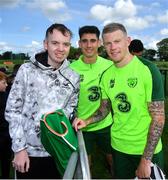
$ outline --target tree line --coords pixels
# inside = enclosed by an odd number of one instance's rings
[[[168,38],[165,38],[156,44],[157,48],[157,50],[151,49],[145,49],[143,54],[143,58],[144,57],[152,61],[168,61]],[[30,58],[29,54],[27,53],[20,53],[16,54],[11,51],[7,51],[1,54],[0,55],[0,60],[19,60],[17,59],[24,60],[29,60]],[[72,46],[71,47],[70,52],[68,58],[69,60],[78,59],[79,55],[80,57],[81,52],[80,48],[76,48]],[[101,46],[98,51],[100,56],[107,58],[107,56],[106,52],[104,48],[104,46]]]
[[[168,61],[168,38],[166,38],[162,40],[156,44],[157,48],[157,50],[151,49],[145,49],[143,55],[144,57],[150,60],[156,61],[154,60],[163,61]]]
[[[0,55],[0,60],[19,60],[17,59],[22,60],[29,60],[30,59],[30,55],[29,57],[28,52],[27,54],[23,53],[14,53],[11,51],[7,51],[1,54]]]

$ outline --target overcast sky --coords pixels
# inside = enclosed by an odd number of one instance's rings
[[[42,44],[46,30],[52,23],[56,22],[63,23],[71,29],[74,35],[72,41],[72,46],[77,47],[78,35],[78,28],[84,25],[96,25],[102,31],[103,26],[109,22],[118,22],[123,23],[126,27],[129,35],[133,39],[137,38],[143,41],[145,48],[152,48],[156,49],[156,43],[167,37],[168,39],[168,0],[104,0],[0,0],[0,53],[7,51],[31,53],[42,48]]]

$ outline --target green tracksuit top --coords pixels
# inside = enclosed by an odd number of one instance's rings
[[[102,99],[110,99],[114,114],[113,118],[114,122],[111,131],[111,141],[112,147],[118,151],[128,154],[135,154],[139,155],[143,154],[144,150],[147,140],[147,136],[149,128],[151,122],[151,118],[149,113],[147,103],[153,101],[164,101],[164,95],[162,79],[161,75],[158,70],[156,66],[152,63],[144,60],[142,61],[135,56],[131,62],[124,67],[118,68],[113,65],[103,74],[100,84],[102,93]],[[154,153],[158,153],[162,148],[161,140],[160,139]]]
[[[100,79],[104,71],[108,68],[113,64],[112,61],[103,58],[99,56],[97,56],[97,61],[93,64],[87,64],[82,61],[83,56],[80,56],[80,58],[69,65],[75,71],[80,74],[80,89],[78,105],[77,112],[78,117],[85,120],[89,117],[99,108],[100,104],[101,97],[99,85]],[[110,112],[107,117],[103,120],[99,121],[99,122],[88,125],[87,127],[82,129],[84,131],[94,131],[105,128],[106,127],[112,124],[112,116]]]

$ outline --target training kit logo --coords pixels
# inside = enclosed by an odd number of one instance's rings
[[[113,88],[115,83],[115,79],[111,79],[110,82],[110,88]]]
[[[84,75],[81,74],[80,77],[80,82],[83,82],[84,80]]]
[[[127,81],[127,83],[130,88],[134,88],[137,84],[137,80],[138,82],[137,78],[129,78]]]

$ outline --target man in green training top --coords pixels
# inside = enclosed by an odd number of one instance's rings
[[[101,43],[99,39],[100,31],[96,26],[84,26],[79,29],[79,34],[80,38],[79,43],[79,47],[81,48],[83,55],[80,56],[79,59],[71,64],[71,68],[80,74],[81,79],[80,82],[80,92],[77,112],[77,116],[82,119],[86,119],[91,116],[100,105],[100,101],[101,97],[99,86],[99,82],[104,71],[112,65],[112,62],[99,56],[98,55],[98,49]],[[82,129],[86,147],[89,159],[89,163],[91,166],[91,155],[93,152],[95,142],[101,150],[102,149],[106,155],[107,162],[111,171],[112,169],[112,164],[111,143],[110,130],[112,122],[112,116],[110,112],[107,117],[101,121],[90,125]]]
[[[155,83],[153,79],[155,75],[151,69],[151,64],[142,62],[137,56],[133,56],[129,51],[128,47],[131,41],[127,34],[125,27],[121,24],[117,23],[110,23],[104,27],[102,36],[104,45],[108,55],[114,63],[103,75],[101,80],[102,102],[100,108],[89,118],[84,121],[81,119],[75,119],[74,124],[73,124],[76,130],[84,127],[91,123],[99,121],[108,114],[108,112],[112,106],[114,114],[113,117],[114,122],[111,131],[111,143],[114,154],[114,166],[116,178],[120,179],[124,178],[128,179],[132,179],[136,176],[139,178],[149,178],[151,174],[151,162],[156,163],[162,168],[163,167],[162,144],[160,139],[164,125],[165,118],[164,109],[164,98],[163,85],[161,75],[157,76]]]
[[[135,39],[131,41],[129,47],[129,52],[133,55],[134,55],[138,56],[138,60],[139,59],[145,64],[148,66],[150,66],[150,72],[151,70],[153,84],[155,84],[155,86],[153,86],[153,90],[152,93],[153,91],[152,97],[153,95],[153,99],[157,98],[158,94],[158,90],[162,90],[162,88],[159,88],[163,86],[161,76],[160,71],[157,67],[156,64],[155,64],[149,60],[143,57],[144,46],[143,45],[142,41],[138,39]],[[158,83],[155,83],[156,82]],[[160,91],[159,92],[160,94]]]
[[[133,55],[135,55],[141,57],[143,53],[144,49],[144,47],[142,41],[138,39],[135,39],[131,41],[129,47],[129,52]]]

